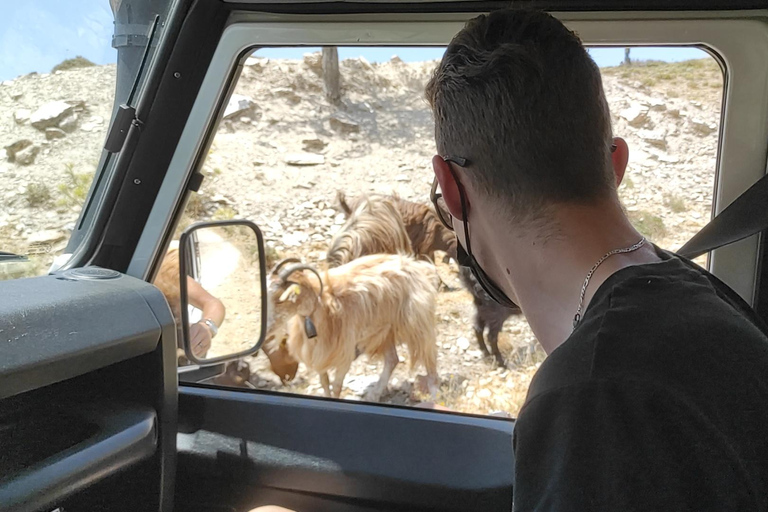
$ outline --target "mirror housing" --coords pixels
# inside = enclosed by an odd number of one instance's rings
[[[261,347],[266,336],[267,316],[267,276],[264,240],[260,228],[254,223],[247,220],[202,221],[191,225],[181,234],[179,242],[179,282],[184,354],[191,364],[203,367],[234,360],[256,353]],[[258,301],[260,318],[255,319],[260,330],[257,340],[246,349],[207,358],[194,354],[190,332],[190,285],[212,297],[224,307],[222,303],[200,285],[206,265],[201,251],[201,238],[205,231],[212,233],[214,238],[219,238],[218,242],[208,242],[208,245],[216,245],[229,249],[229,255],[238,254],[238,261],[242,255],[252,256],[252,244],[255,240],[258,256],[258,287],[260,294]],[[226,322],[216,326],[203,317],[199,323],[205,323],[214,337]],[[241,273],[250,270],[249,263],[235,261]],[[247,237],[253,237],[246,240],[233,234],[231,239],[227,239],[226,233],[248,233]],[[248,282],[243,279],[235,279],[234,283]],[[222,232],[225,236],[215,235]],[[208,268],[213,268],[208,261]],[[236,318],[241,319],[239,313]]]

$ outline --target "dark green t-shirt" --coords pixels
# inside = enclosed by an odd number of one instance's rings
[[[752,310],[730,289],[702,268],[661,251],[662,262],[629,267],[615,273],[599,287],[576,331],[542,363],[533,380],[514,431],[515,468],[514,511],[727,511],[768,510],[768,329]]]

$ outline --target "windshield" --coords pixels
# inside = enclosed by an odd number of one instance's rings
[[[87,235],[90,212],[86,208],[92,183],[97,183],[93,193],[96,198],[103,183],[95,178],[108,172],[114,160],[102,149],[116,106],[128,102],[135,106],[136,95],[130,96],[135,83],[140,90],[143,77],[138,75],[144,57],[151,58],[172,0],[79,0],[73,3],[54,0],[26,0],[25,2],[0,2],[0,133],[5,159],[0,161],[0,196],[4,204],[0,211],[0,250],[26,257],[0,264],[0,279],[40,275],[65,262],[74,247]],[[160,23],[147,54],[150,30],[156,16],[160,16]]]

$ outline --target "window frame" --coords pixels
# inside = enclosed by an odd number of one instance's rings
[[[339,15],[328,21],[305,15],[279,15],[238,11],[232,13],[221,37],[175,151],[166,176],[128,270],[129,274],[147,279],[157,263],[181,209],[190,175],[198,170],[213,139],[224,105],[236,82],[246,57],[254,47],[275,46],[366,46],[444,46],[474,13],[426,15]],[[553,13],[579,34],[587,46],[695,46],[706,50],[719,61],[724,70],[723,97],[713,200],[713,213],[719,212],[766,172],[766,143],[768,136],[768,63],[763,57],[768,51],[768,25],[760,19],[767,11],[705,13],[628,13],[614,12],[592,13]],[[717,250],[710,255],[710,269],[750,303],[754,303],[759,252],[758,236],[753,237]]]

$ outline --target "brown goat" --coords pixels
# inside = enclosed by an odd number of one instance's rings
[[[362,256],[373,254],[402,254],[413,255],[413,250],[409,236],[400,213],[396,205],[390,201],[362,198],[348,215],[346,222],[331,240],[330,247],[326,257],[326,261],[329,268],[335,268]]]
[[[392,372],[399,361],[396,348],[398,344],[405,344],[409,350],[411,367],[422,364],[426,367],[429,389],[433,396],[437,393],[437,352],[435,326],[436,274],[433,266],[407,256],[378,254],[359,258],[341,266],[327,270],[323,276],[311,267],[302,264],[278,265],[273,271],[269,289],[270,312],[267,330],[267,342],[273,344],[288,328],[286,349],[290,355],[318,373],[326,396],[340,397],[344,377],[358,354],[366,354],[371,360],[384,359],[384,368],[378,382],[367,396],[371,400],[378,400],[386,389]],[[330,369],[335,369],[333,389],[327,374]]]
[[[391,204],[395,207],[405,227],[414,254],[426,257],[433,261],[437,250],[443,251],[450,257],[456,259],[456,235],[442,224],[431,206],[406,200],[395,194],[387,196],[360,196],[348,202],[344,193],[339,191],[336,198],[342,211],[348,218],[366,201],[370,203],[381,202]]]

